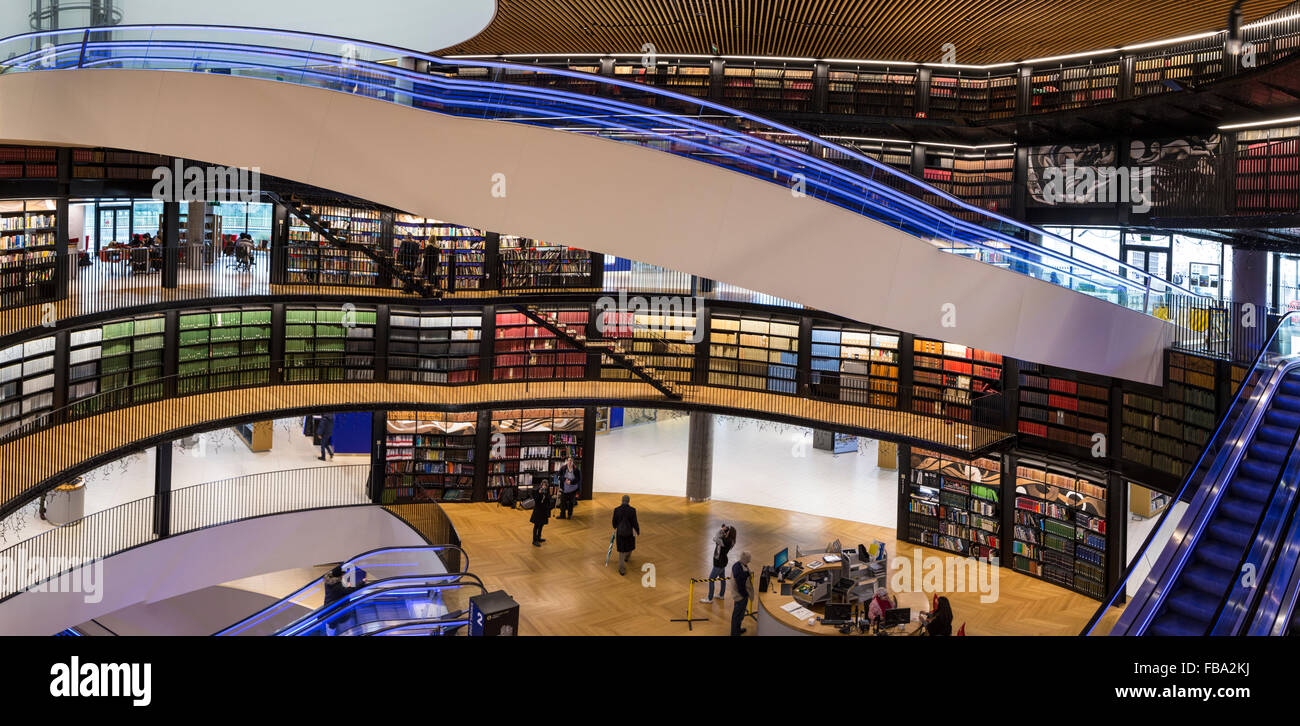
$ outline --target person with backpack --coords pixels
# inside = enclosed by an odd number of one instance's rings
[[[540,547],[546,540],[541,537],[544,526],[549,522],[550,514],[555,505],[555,501],[550,491],[548,483],[543,480],[538,484],[534,497],[534,505],[530,520],[533,524],[533,546]]]
[[[626,575],[626,566],[632,552],[635,548],[635,539],[640,533],[636,510],[630,504],[630,499],[629,495],[623,495],[621,505],[613,510],[612,525],[615,531],[616,547],[619,553],[619,575]]]
[[[715,579],[722,578],[718,591],[718,599],[725,600],[726,586],[726,572],[729,553],[736,541],[737,533],[734,527],[731,527],[724,523],[713,538],[714,548],[712,559],[712,568],[708,576],[709,580],[708,595],[699,602],[706,604],[714,600]]]

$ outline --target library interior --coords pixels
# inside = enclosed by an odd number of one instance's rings
[[[43,563],[0,576],[0,635],[1182,636],[1300,635],[1300,2],[1244,0],[999,3],[756,0],[752,3],[478,0],[413,8],[385,0],[350,24],[326,12],[289,14],[241,0],[205,12],[134,0],[70,4],[0,10],[0,221],[0,560]],[[44,585],[94,565],[111,585],[97,601]]]

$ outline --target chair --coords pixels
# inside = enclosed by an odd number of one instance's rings
[[[966,636],[965,629],[965,625],[964,621],[959,628],[955,635],[958,636]]]
[[[131,269],[131,273],[147,273],[149,270],[149,250],[145,248],[135,248],[130,250],[129,257]]]

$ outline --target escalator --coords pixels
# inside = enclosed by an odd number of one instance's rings
[[[1300,478],[1300,360],[1300,322],[1293,313],[1283,319],[1243,382],[1229,410],[1185,482],[1179,498],[1191,501],[1167,542],[1154,542],[1159,521],[1110,598],[1084,630],[1085,634],[1177,636],[1235,635],[1267,629],[1257,623],[1272,613],[1274,631],[1287,598],[1280,594],[1290,585],[1293,604],[1296,564],[1300,557],[1300,533],[1294,523]],[[1140,580],[1132,568],[1141,562],[1155,562]]]
[[[355,557],[337,566],[346,576],[341,586],[326,586],[326,576],[319,577],[272,605],[214,634],[220,636],[255,636],[278,635],[332,636],[366,635],[410,626],[404,634],[444,635],[457,633],[466,620],[470,598],[485,591],[481,580],[460,567],[468,558],[460,547],[448,546],[380,548]]]
[[[1161,609],[1150,623],[1148,633],[1154,635],[1175,636],[1208,634],[1227,594],[1241,571],[1241,564],[1257,533],[1262,516],[1277,490],[1284,465],[1300,432],[1300,368],[1291,368],[1282,378],[1263,418],[1246,448],[1245,453],[1202,533],[1190,550],[1190,559],[1170,587]]]

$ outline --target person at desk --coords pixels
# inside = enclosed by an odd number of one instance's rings
[[[743,551],[732,568],[732,576],[735,581],[734,592],[734,600],[730,636],[739,636],[747,631],[742,625],[745,615],[748,610],[748,603],[751,596],[750,589],[750,570],[748,565],[751,560],[751,554],[747,551]]]
[[[953,614],[948,599],[942,596],[937,598],[936,608],[933,612],[921,613],[921,621],[927,634],[933,636],[952,636],[952,628]]]
[[[897,607],[896,599],[892,599],[884,588],[877,588],[868,607],[868,620],[872,623],[878,623],[882,622],[886,611],[893,609]]]

